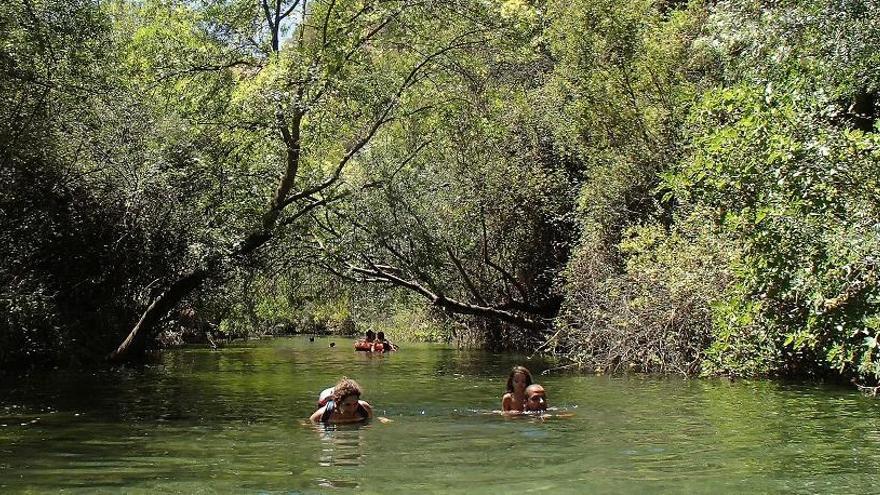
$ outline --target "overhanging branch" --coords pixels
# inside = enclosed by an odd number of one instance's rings
[[[358,273],[408,289],[421,295],[430,301],[433,305],[453,313],[492,318],[524,328],[546,331],[548,325],[540,321],[515,313],[503,310],[496,307],[470,304],[449,298],[442,294],[435,293],[416,282],[390,273],[388,269],[374,264],[369,268],[360,267],[348,264],[350,271]]]

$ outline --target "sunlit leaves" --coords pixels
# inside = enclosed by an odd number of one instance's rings
[[[738,11],[721,4],[709,21],[716,29],[699,43],[719,49],[718,56],[726,65],[724,78],[740,81],[706,92],[690,123],[695,132],[694,151],[679,174],[669,174],[667,184],[682,197],[713,207],[717,213],[715,220],[723,228],[737,235],[745,248],[744,264],[740,269],[745,293],[735,297],[763,301],[759,322],[776,335],[777,344],[788,356],[776,372],[800,372],[830,367],[843,374],[875,380],[874,349],[876,342],[866,329],[880,308],[870,295],[877,291],[877,199],[876,177],[880,170],[876,134],[850,128],[837,99],[864,90],[852,72],[876,55],[860,45],[871,28],[855,37],[842,34],[858,32],[861,20],[860,8],[871,10],[874,6],[854,4],[835,14],[825,2],[787,3],[758,12]],[[728,329],[728,333],[749,332],[749,327]],[[848,39],[837,49],[831,49],[842,37]],[[830,28],[830,18],[839,18],[840,23]]]

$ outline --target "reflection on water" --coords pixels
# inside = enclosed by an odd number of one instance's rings
[[[366,426],[361,424],[349,425],[328,425],[318,424],[313,426],[319,437],[322,445],[318,458],[318,465],[325,468],[340,467],[357,468],[365,465],[364,436],[362,430]],[[335,478],[327,478],[327,472],[321,472],[314,480],[319,487],[326,488],[360,488],[360,483],[356,480],[340,477],[347,471],[339,471]]]
[[[360,466],[364,464],[365,451],[363,447],[364,437],[361,430],[368,425],[361,424],[331,425],[317,424],[313,426],[318,433],[322,444],[319,460],[319,465],[324,467],[337,466]]]
[[[337,347],[328,348],[328,339],[293,338],[264,341],[216,351],[191,349],[166,353],[156,365],[95,372],[53,372],[0,383],[0,493],[213,493],[325,493],[336,488],[381,494],[550,492],[559,493],[872,493],[880,484],[880,402],[846,388],[758,381],[684,380],[643,376],[601,377],[550,373],[539,378],[555,408],[546,418],[495,415],[511,365],[524,362],[536,375],[553,366],[514,355],[457,350],[435,345],[408,345],[398,353],[370,355],[353,351],[350,342],[336,337]],[[344,375],[357,379],[377,414],[395,422],[326,426],[306,423],[319,392]]]

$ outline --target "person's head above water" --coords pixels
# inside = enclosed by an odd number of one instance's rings
[[[522,366],[514,366],[509,375],[506,386],[508,393],[513,393],[516,391],[524,391],[526,387],[532,384],[532,376],[528,369]]]
[[[337,409],[343,414],[354,414],[358,406],[360,398],[362,394],[362,390],[359,384],[355,381],[344,376],[334,387],[331,397]]]
[[[376,336],[377,338],[377,340],[381,341],[385,340],[385,336],[384,331],[379,331]]]
[[[525,391],[526,398],[524,411],[542,411],[546,410],[548,406],[547,404],[546,393],[542,385],[536,384],[532,384],[527,387]]]
[[[375,332],[374,332],[371,330],[367,330],[365,334],[365,337],[367,341],[371,341],[375,340],[376,336]]]
[[[372,408],[369,403],[360,399],[363,392],[360,386],[357,382],[346,377],[342,378],[333,388],[328,401],[321,406],[319,399],[319,408],[308,418],[315,423],[351,423],[363,421],[373,417]],[[322,399],[327,390],[321,393]]]
[[[344,376],[333,388],[333,392],[331,398],[334,402],[339,403],[349,396],[354,396],[358,399],[362,394],[362,389],[357,382]]]

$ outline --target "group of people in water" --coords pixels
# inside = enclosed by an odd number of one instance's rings
[[[387,339],[383,331],[376,333],[371,330],[367,330],[364,338],[355,342],[354,348],[359,351],[376,352],[388,352],[398,350],[398,346]]]
[[[373,410],[369,403],[360,399],[363,394],[363,390],[357,382],[344,376],[336,385],[321,392],[318,402],[318,409],[310,416],[310,420],[315,423],[335,424],[354,423],[364,421],[373,418]],[[522,366],[514,366],[507,379],[506,390],[501,399],[501,412],[506,415],[529,414],[542,414],[547,410],[548,406],[545,388],[539,384],[533,382],[531,374],[528,369]],[[379,420],[388,421],[385,417]]]
[[[506,392],[502,397],[502,412],[506,414],[511,414],[535,412],[544,412],[548,407],[547,403],[546,392],[541,384],[533,383],[531,374],[528,369],[522,366],[514,366],[509,375],[506,386]]]

